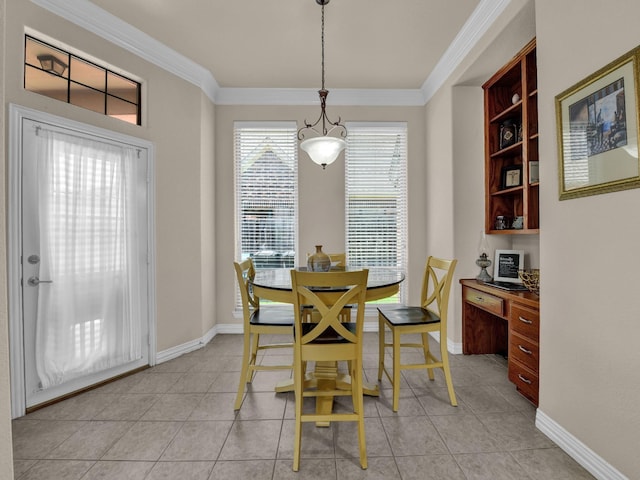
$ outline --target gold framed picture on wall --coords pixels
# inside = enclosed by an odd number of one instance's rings
[[[559,198],[562,200],[640,187],[640,163],[638,157],[639,122],[638,117],[639,107],[638,98],[640,46],[625,54],[580,82],[556,96],[557,133],[559,152]]]

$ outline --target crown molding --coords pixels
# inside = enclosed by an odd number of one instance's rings
[[[136,28],[87,0],[30,0],[35,4],[91,32],[200,88],[214,104],[227,105],[317,105],[317,91],[313,89],[221,88],[210,71]],[[422,106],[427,103],[511,1],[507,0],[481,0],[481,1],[420,89],[335,89],[331,91],[330,105],[379,106]]]
[[[438,90],[453,73],[456,68],[510,3],[512,0],[481,0],[478,5],[436,65],[422,87],[423,96],[426,104]]]

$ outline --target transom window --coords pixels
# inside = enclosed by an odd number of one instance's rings
[[[125,77],[106,68],[29,36],[25,34],[24,89],[137,125],[141,125],[140,90],[140,83]]]

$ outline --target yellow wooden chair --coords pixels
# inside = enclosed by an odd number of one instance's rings
[[[257,356],[259,351],[277,348],[287,348],[292,349],[294,343],[274,343],[270,344],[260,343],[260,336],[264,334],[280,334],[292,337],[294,318],[290,305],[279,305],[260,307],[259,299],[252,294],[250,280],[255,276],[255,269],[252,259],[248,259],[240,263],[234,262],[237,280],[240,289],[243,313],[244,343],[242,365],[238,390],[233,410],[239,410],[241,406],[246,383],[252,382],[255,371],[264,370],[272,370],[293,369],[293,363],[285,365],[261,365],[257,363]]]
[[[295,317],[294,340],[295,432],[293,470],[299,471],[302,423],[307,422],[358,421],[358,434],[360,462],[363,469],[367,469],[367,461],[364,422],[362,354],[364,311],[368,270],[359,271],[307,272],[292,270],[291,274],[294,297],[294,312],[298,312]],[[322,364],[334,365],[333,371],[337,370],[337,361],[346,361],[349,366],[350,381],[342,382],[339,389],[325,378],[316,382],[305,382],[305,365],[310,361]],[[316,404],[328,400],[330,405],[337,395],[348,395],[352,397],[353,413],[318,412],[318,407],[315,413],[303,413],[303,403],[305,397],[316,397]],[[357,304],[356,321],[347,323],[341,321],[341,312],[346,304]],[[311,305],[320,313],[316,322],[307,322],[302,309],[304,305]],[[342,389],[350,385],[348,390]]]
[[[346,268],[346,253],[326,253],[330,257],[331,263],[331,270],[340,270]],[[314,321],[314,315],[317,316],[317,312],[316,312],[308,305],[304,305],[303,310],[306,316],[305,321]],[[346,305],[341,314],[341,321],[346,322],[351,322],[351,305]],[[307,253],[307,258],[312,254]]]
[[[332,267],[345,268],[346,266],[346,254],[344,253],[330,253],[328,254],[330,258],[332,263]]]
[[[433,368],[443,369],[451,405],[458,406],[451,377],[447,347],[447,313],[450,289],[457,260],[444,260],[430,256],[426,263],[423,280],[420,306],[382,306],[378,308],[379,316],[379,360],[378,381],[382,379],[383,371],[392,384],[393,390],[393,411],[397,413],[399,404],[400,372],[405,369],[427,369],[430,380],[434,380]],[[420,348],[424,356],[424,363],[401,364],[401,348]],[[436,358],[429,349],[428,332],[440,332],[440,359]],[[385,350],[388,346],[392,348],[393,367],[391,376],[385,366]],[[401,334],[421,334],[421,343],[402,343]],[[387,344],[385,327],[391,330],[392,342]]]

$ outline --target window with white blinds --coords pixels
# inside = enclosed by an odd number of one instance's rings
[[[235,151],[234,149],[236,206],[236,259],[241,260],[252,257],[257,268],[294,267],[297,241],[297,220],[298,216],[297,187],[298,174],[297,167],[297,131],[295,122],[235,122],[234,127]]]
[[[348,133],[345,157],[345,206],[347,255],[349,266],[394,267],[406,272],[407,254],[407,123],[373,123],[347,123]],[[400,294],[384,301],[401,302],[404,288],[401,288]]]

